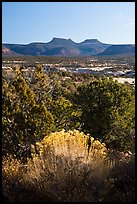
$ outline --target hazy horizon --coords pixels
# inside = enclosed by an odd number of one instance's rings
[[[60,37],[62,38],[58,37],[53,37],[50,41],[44,41],[46,42],[42,41],[35,41],[27,43],[12,43],[2,42],[2,44],[18,44],[27,45],[33,43],[50,43],[48,42],[52,41],[53,38],[67,39],[65,40],[71,39],[73,42],[78,43],[84,42],[84,40],[80,42],[77,42],[70,38],[66,38]],[[110,44],[114,45],[112,44],[117,45],[124,45],[129,44],[127,45],[131,44],[133,45],[136,43],[119,43],[115,44],[117,43],[112,43],[102,42],[98,39],[96,39],[102,43],[109,44]],[[87,40],[92,40],[90,39],[84,39]]]

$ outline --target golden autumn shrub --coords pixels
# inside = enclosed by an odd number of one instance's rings
[[[54,150],[55,155],[60,155],[68,157],[72,157],[70,158],[74,160],[77,158],[84,162],[89,161],[97,160],[99,161],[107,156],[106,155],[107,150],[104,143],[99,142],[98,140],[94,140],[94,138],[87,134],[87,135],[82,132],[80,132],[77,130],[65,132],[63,129],[62,131],[58,132],[52,133],[48,136],[45,137],[41,142],[37,142],[36,144],[36,148],[35,149],[33,144],[32,147],[32,151],[31,149],[32,154],[38,154],[40,155],[45,154],[45,158],[49,148]]]

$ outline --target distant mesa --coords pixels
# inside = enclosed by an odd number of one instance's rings
[[[69,39],[62,38],[58,38],[54,37],[51,41],[57,42],[62,41],[72,41],[69,37]]]
[[[128,44],[118,45],[114,45],[100,42],[98,39],[87,39],[82,42],[78,43],[75,42],[71,39],[59,38],[55,37],[49,42],[33,42],[29,44],[24,45],[22,44],[2,44],[2,54],[5,55],[20,55],[41,56],[91,56],[118,55],[135,55],[135,45]]]
[[[101,42],[97,39],[88,39],[82,42],[82,43],[95,44],[101,44]]]

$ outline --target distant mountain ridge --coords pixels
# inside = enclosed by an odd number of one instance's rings
[[[127,44],[123,45],[113,45],[107,48],[103,53],[102,53],[97,54],[102,56],[105,55],[109,56],[107,55],[135,55],[135,45],[132,44],[128,45],[130,44]]]
[[[20,44],[2,44],[2,54],[5,55],[20,55],[41,56],[93,56],[98,55],[102,56],[107,55],[134,55],[135,53],[135,45],[128,44],[122,45],[115,45],[103,43],[101,42],[97,39],[87,39],[82,42],[78,43],[75,42],[70,39],[60,38],[56,38],[54,37],[51,41],[46,43],[40,42],[33,42],[26,45]]]

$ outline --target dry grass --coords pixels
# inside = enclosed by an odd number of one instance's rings
[[[62,132],[53,133],[48,137],[44,138],[42,142],[36,144],[36,147],[32,146],[32,158],[27,161],[26,165],[23,164],[15,158],[7,157],[3,158],[3,190],[8,196],[13,203],[18,201],[25,202],[29,201],[36,202],[34,201],[47,202],[107,202],[116,201],[125,202],[126,200],[130,201],[134,201],[134,158],[131,158],[116,165],[111,164],[108,169],[107,152],[104,144],[91,138],[91,146],[88,154],[87,144],[89,136],[77,131],[71,131],[67,132],[61,131]],[[118,188],[118,184],[123,185],[124,193]],[[122,180],[123,174],[125,179],[127,180]]]

